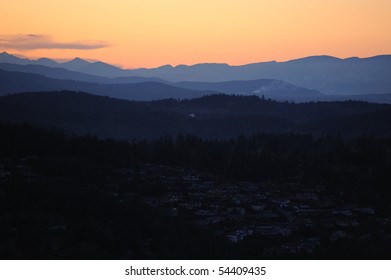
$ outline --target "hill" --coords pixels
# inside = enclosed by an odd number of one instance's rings
[[[309,90],[309,89],[293,85],[279,80],[269,79],[259,79],[257,80],[217,82],[178,82],[173,84],[179,87],[197,90],[207,90],[230,94],[235,94],[254,95],[263,96],[277,100],[299,101],[300,102],[311,100],[317,100],[322,98],[323,94],[316,90]]]
[[[41,75],[35,74],[0,70],[0,96],[13,93],[22,92],[47,91],[59,91],[63,90],[80,91],[129,100],[152,100],[168,98],[177,98],[181,99],[198,97],[210,93],[199,91],[179,88],[161,83],[151,82],[124,84],[102,84],[68,80],[53,79]]]
[[[170,98],[190,98],[201,96],[206,93],[217,92],[232,94],[257,95],[278,100],[283,100],[296,101],[300,102],[320,99],[324,97],[320,92],[292,85],[282,81],[263,79],[247,81],[233,81],[217,83],[189,82],[182,82],[174,83],[155,78],[129,77],[109,78],[84,74],[79,72],[67,70],[63,68],[55,68],[38,65],[24,65],[0,63],[0,68],[8,72],[0,72],[0,80],[3,75],[3,85],[0,89],[0,94],[27,91],[54,90],[70,90],[83,91],[103,95],[127,99],[140,100],[146,100]],[[42,75],[56,80],[45,79],[40,76],[28,76],[29,73]],[[152,92],[152,86],[151,82],[155,84],[156,92]],[[149,83],[150,89],[144,89],[147,84],[141,85],[141,83]],[[182,94],[178,88],[184,89]],[[135,88],[140,92],[136,95]],[[160,83],[160,90],[156,83]],[[139,84],[137,85],[125,85],[127,84]],[[160,95],[155,93],[160,91]],[[139,93],[144,93],[143,97]],[[25,73],[24,75],[16,73]],[[172,87],[176,88],[175,92]]]
[[[142,102],[128,101],[74,92],[45,92],[8,95],[0,98],[0,120],[4,122],[27,122],[37,125],[59,129],[69,133],[97,135],[101,138],[131,139],[156,138],[166,135],[190,134],[209,139],[228,139],[242,135],[249,135],[262,132],[271,133],[290,133],[339,134],[344,137],[350,137],[365,134],[381,136],[390,135],[391,125],[388,121],[391,117],[391,105],[385,105],[351,101],[343,102],[324,102],[296,104],[292,103],[271,101],[254,96],[240,96],[212,95],[190,100],[176,100],[172,99],[156,101]]]

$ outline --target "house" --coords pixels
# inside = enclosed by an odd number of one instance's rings
[[[311,202],[318,201],[319,198],[317,194],[310,192],[305,192],[301,193],[297,193],[295,197],[296,200],[301,201]]]
[[[257,226],[256,231],[257,234],[268,236],[277,236],[279,235],[284,236],[288,236],[292,234],[292,229],[291,229],[287,226],[283,224],[267,224],[269,225],[265,225]]]
[[[253,230],[247,228],[247,227],[243,227],[245,228],[238,229],[231,233],[227,234],[227,238],[232,242],[237,243],[244,240],[242,239],[246,238],[245,237],[253,235]]]

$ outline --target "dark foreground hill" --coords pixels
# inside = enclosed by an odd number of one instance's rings
[[[158,101],[144,102],[128,101],[76,92],[45,92],[18,94],[0,97],[0,121],[26,122],[62,130],[68,133],[84,134],[88,133],[103,138],[128,139],[157,138],[166,135],[190,134],[211,139],[224,139],[261,132],[286,133],[294,133],[301,132],[317,134],[329,133],[349,137],[365,134],[381,136],[388,136],[391,132],[391,109],[390,105],[351,101],[341,102],[324,102],[296,104],[292,103],[271,101],[254,96],[241,96],[213,95],[190,100],[178,100],[170,99]]]
[[[92,136],[68,137],[60,133],[26,125],[0,125],[0,259],[253,259],[390,259],[390,207],[391,138],[361,137],[347,141],[331,136],[315,138],[310,135],[288,134],[272,135],[260,134],[223,141],[209,141],[193,136],[164,137],[151,141],[122,142],[110,140],[99,140]]]

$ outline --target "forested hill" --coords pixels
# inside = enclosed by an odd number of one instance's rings
[[[325,133],[336,133],[348,137],[366,134],[381,136],[389,136],[391,132],[391,105],[375,104],[354,101],[336,102],[316,102],[297,104],[286,102],[278,102],[253,96],[214,95],[188,100],[169,99],[165,100],[144,102],[128,101],[76,92],[46,92],[17,94],[0,97],[0,121],[7,122],[25,122],[47,127],[55,128],[69,133],[84,134],[92,134],[102,138],[128,139],[155,138],[167,135],[189,134],[211,139],[225,139],[234,138],[241,134],[248,135],[260,132],[279,133],[299,132],[320,134]]]
[[[0,259],[243,259],[283,258],[372,259],[390,259],[389,219],[390,207],[391,138],[362,137],[346,142],[331,136],[315,138],[310,135],[271,135],[261,134],[224,141],[209,141],[193,136],[166,137],[151,141],[135,141],[131,143],[123,141],[99,140],[94,137],[68,137],[63,134],[27,125],[0,124],[0,234]],[[242,204],[249,213],[240,221],[251,225],[251,220],[258,215],[251,209],[253,199],[268,193],[296,201],[301,188],[319,196],[320,211],[311,209],[310,213],[322,213],[313,217],[313,227],[304,222],[291,236],[273,237],[262,235],[249,236],[239,243],[230,242],[215,230],[233,226],[240,215],[227,216],[228,220],[209,226],[196,226],[193,222],[201,217],[189,210],[182,210],[175,216],[166,204],[156,204],[178,193],[182,201],[199,204],[196,199],[205,192],[208,205],[216,205],[213,194],[229,198],[219,205],[223,210],[236,204],[235,195],[241,199],[248,196],[249,201]],[[330,239],[337,228],[346,228],[335,215],[335,207],[341,207],[341,203],[362,212],[370,206],[370,216],[349,216],[356,224],[348,229],[353,237],[335,240]],[[268,249],[311,238],[319,235],[318,244],[308,253],[267,253]],[[301,215],[303,210],[277,207],[273,199],[267,200],[267,213],[276,210]],[[288,222],[284,217],[277,220],[257,220],[272,226]],[[187,180],[189,174],[197,175],[199,183]],[[232,187],[239,192],[229,196]],[[175,207],[186,205],[175,201]],[[212,184],[212,191],[207,191],[208,184]]]

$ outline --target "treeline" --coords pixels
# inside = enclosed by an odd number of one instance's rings
[[[291,182],[316,185],[321,184],[336,188],[368,189],[389,193],[391,165],[391,138],[378,138],[370,136],[363,136],[350,140],[343,140],[337,135],[325,135],[317,137],[309,134],[256,134],[248,137],[243,136],[230,140],[206,140],[196,136],[188,136],[180,135],[176,137],[167,136],[152,140],[135,140],[131,142],[98,139],[94,136],[70,137],[56,132],[27,125],[1,125],[0,134],[0,151],[2,156],[15,157],[38,154],[47,158],[47,164],[44,168],[50,169],[54,172],[66,174],[70,172],[75,175],[79,169],[81,174],[89,178],[88,170],[92,168],[104,170],[125,167],[136,169],[146,163],[160,164],[190,168],[216,173],[228,179],[251,180],[280,183]]]
[[[179,135],[194,135],[207,139],[216,139],[225,140],[244,135],[249,136],[260,132],[267,133],[310,133],[315,135],[340,133],[343,138],[355,138],[363,134],[385,137],[391,137],[391,122],[391,105],[352,101],[340,102],[317,102],[297,104],[288,102],[278,102],[255,96],[212,95],[190,100],[180,100],[170,99],[157,101],[141,102],[129,101],[75,92],[44,92],[17,94],[0,97],[0,121],[20,123],[25,122],[45,127],[58,129],[70,134],[84,135],[89,134],[95,135],[102,139],[108,138],[124,140],[141,139],[154,139],[167,135],[175,137]]]
[[[163,137],[157,140],[133,143],[133,154],[138,162],[144,160],[158,164],[165,164],[195,168],[220,174],[226,178],[244,180],[280,183],[289,182],[314,185],[322,184],[336,190],[341,189],[358,192],[360,191],[379,192],[390,195],[391,191],[389,187],[391,182],[388,175],[391,171],[391,139],[378,138],[367,136],[363,136],[352,140],[344,141],[339,136],[325,135],[320,137],[298,134],[257,134],[249,137],[242,136],[230,141],[209,141],[193,136],[179,136],[175,139],[168,137]]]

